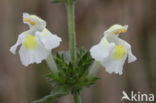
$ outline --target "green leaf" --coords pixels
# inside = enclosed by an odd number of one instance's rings
[[[52,81],[58,78],[51,72],[43,76],[46,78],[50,81]]]
[[[58,98],[62,96],[64,96],[70,93],[71,90],[69,90],[71,89],[66,86],[57,86],[59,87],[55,87],[51,93],[49,94],[51,95],[48,95],[39,100],[32,102],[33,103],[51,103]]]

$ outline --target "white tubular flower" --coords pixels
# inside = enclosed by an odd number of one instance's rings
[[[23,22],[26,24],[28,24],[30,29],[22,33],[18,36],[18,39],[15,45],[14,45],[10,48],[10,52],[14,54],[16,54],[16,50],[19,45],[21,45],[20,49],[19,50],[20,59],[23,65],[28,66],[30,64],[37,63],[41,63],[42,60],[46,59],[49,54],[50,54],[52,49],[57,47],[59,46],[61,41],[62,41],[61,38],[56,35],[55,35],[50,32],[45,28],[46,26],[46,22],[40,18],[34,15],[30,15],[27,13],[23,13]]]
[[[131,47],[131,45],[125,41],[119,38],[119,34],[121,33],[125,33],[127,31],[128,25],[120,26],[122,25],[116,24],[114,25],[104,32],[104,36],[100,42],[100,43],[92,47],[90,50],[91,55],[95,60],[100,62],[105,68],[108,73],[116,73],[120,75],[122,74],[123,66],[128,55],[128,63],[130,63],[136,61],[136,57],[132,54]]]

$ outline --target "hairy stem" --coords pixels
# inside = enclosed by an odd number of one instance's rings
[[[71,60],[73,63],[75,60],[75,48],[76,50],[75,44],[76,46],[75,37],[75,29],[74,14],[74,2],[72,0],[68,0],[67,4],[66,2],[67,8],[68,21],[68,25],[69,37],[70,41],[69,39],[70,54]]]
[[[73,95],[74,103],[81,103],[80,97],[78,93],[74,93]]]

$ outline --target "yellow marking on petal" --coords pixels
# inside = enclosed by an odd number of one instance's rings
[[[30,22],[30,20],[31,19],[27,18],[23,20],[26,22]]]
[[[33,27],[36,23],[32,21],[30,23]]]
[[[126,52],[125,48],[123,47],[125,46],[120,45],[116,45],[115,48],[115,52],[113,54],[113,58],[116,60],[120,60],[125,56]]]
[[[121,29],[121,32],[124,33],[126,32],[126,29],[122,28],[124,29]]]
[[[24,47],[28,50],[32,50],[36,48],[37,46],[37,44],[36,37],[32,35],[27,35],[24,41]]]
[[[115,31],[114,33],[115,35],[119,34],[119,31]]]

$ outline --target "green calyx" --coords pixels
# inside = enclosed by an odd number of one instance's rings
[[[78,50],[77,50],[76,54],[77,58],[75,61],[75,63],[72,62],[69,55],[69,52],[57,53],[54,58],[55,61],[58,69],[58,76],[54,75],[52,72],[48,73],[45,77],[49,80],[50,84],[52,84],[53,89],[54,88],[50,94],[50,95],[47,96],[38,101],[32,102],[35,103],[50,103],[56,99],[62,96],[66,95],[70,93],[75,94],[79,94],[83,87],[88,87],[95,83],[95,81],[99,78],[93,77],[89,79],[88,78],[89,68],[92,63],[93,63],[93,59],[91,57],[89,52],[82,49]]]
[[[89,52],[82,49],[81,49],[79,50],[78,50],[76,54],[77,58],[74,64],[70,59],[69,54],[68,52],[61,53],[57,53],[54,59],[55,59],[56,64],[58,69],[58,76],[56,79],[52,73],[51,73],[46,76],[51,77],[47,79],[51,79],[52,83],[55,83],[57,85],[64,85],[65,87],[69,87],[71,89],[71,93],[78,92],[83,88],[81,87],[88,86],[92,85],[95,81],[97,79],[93,78],[89,80],[88,77],[88,73],[90,65],[93,63],[93,59],[91,57]]]

